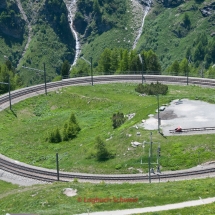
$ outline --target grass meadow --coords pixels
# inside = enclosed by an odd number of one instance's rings
[[[155,114],[157,107],[157,98],[154,96],[141,96],[134,91],[137,84],[131,83],[122,83],[120,84],[106,84],[90,86],[75,86],[61,89],[54,92],[49,92],[47,96],[43,95],[34,97],[13,105],[13,109],[18,117],[16,117],[7,109],[0,113],[1,122],[0,123],[1,134],[0,139],[0,153],[12,158],[29,164],[48,168],[55,169],[55,155],[59,152],[60,169],[66,171],[93,173],[139,173],[141,169],[145,174],[148,170],[148,165],[141,165],[141,159],[143,163],[148,163],[148,146],[133,148],[130,142],[135,141],[141,142],[145,141],[150,142],[150,134],[152,131],[152,142],[161,144],[161,152],[160,163],[163,170],[176,170],[189,168],[205,162],[214,160],[215,148],[214,144],[215,134],[187,136],[169,136],[165,138],[156,131],[145,130],[139,126],[138,130],[135,126],[141,123],[142,119],[147,119],[149,114]],[[164,96],[160,96],[160,104],[167,104],[174,99],[178,99],[179,92],[181,98],[199,99],[213,103],[215,102],[214,93],[214,89],[204,88],[196,86],[183,86],[185,87],[170,85],[168,95]],[[76,138],[70,141],[58,143],[49,143],[46,140],[50,132],[59,127],[62,134],[64,123],[68,121],[71,113],[74,113],[81,128],[80,132]],[[95,140],[98,135],[104,140],[107,148],[115,157],[106,161],[100,162],[95,159]],[[119,128],[113,130],[111,116],[119,111],[126,115],[131,113],[135,113],[135,117],[127,121]],[[156,152],[158,144],[153,144],[153,162],[156,158]]]
[[[117,210],[133,208],[139,208],[152,206],[156,206],[193,200],[197,200],[200,198],[206,198],[215,196],[215,191],[213,187],[215,183],[213,178],[208,178],[199,180],[183,181],[160,183],[154,183],[150,184],[144,183],[131,184],[127,183],[119,184],[107,184],[103,182],[96,184],[75,182],[47,184],[45,185],[36,185],[24,188],[22,187],[17,187],[6,182],[0,181],[1,186],[0,190],[4,189],[4,187],[11,187],[11,190],[4,191],[4,194],[0,193],[0,214],[4,215],[7,213],[31,213],[43,215],[63,215],[84,213],[96,211]],[[164,212],[148,213],[153,215],[174,214],[198,214],[202,215],[209,214],[213,214],[215,206],[214,202],[213,204],[205,205],[197,207],[193,207],[177,210],[173,210]],[[65,188],[77,189],[77,195],[73,197],[68,197],[62,193]],[[136,200],[133,202],[121,202],[120,198],[125,199],[130,198]],[[95,198],[100,199],[107,199],[107,202],[100,203],[95,201]]]

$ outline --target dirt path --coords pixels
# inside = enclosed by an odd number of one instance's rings
[[[37,190],[39,188],[37,187],[21,187],[17,189],[14,189],[14,190],[1,194],[0,195],[0,199],[4,198],[10,195],[13,195],[18,193],[22,193],[30,190],[31,191]]]
[[[181,209],[181,208],[197,206],[201,205],[210,204],[214,202],[215,202],[215,197],[211,198],[201,199],[203,198],[199,197],[199,200],[186,201],[186,202],[171,204],[160,206],[149,207],[132,209],[121,210],[111,211],[96,212],[88,213],[84,213],[79,215],[127,215],[143,213],[152,212],[157,212],[170,210],[175,209]]]

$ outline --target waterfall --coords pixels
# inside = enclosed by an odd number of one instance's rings
[[[151,0],[147,0],[147,6],[142,6],[143,8],[143,12],[144,16],[143,17],[141,26],[138,32],[138,34],[135,40],[133,45],[133,49],[135,49],[138,41],[142,33],[144,24],[145,18],[147,15],[151,7],[152,0],[151,2]],[[139,0],[135,0],[140,4],[141,5],[138,1]]]
[[[76,0],[75,0],[68,1],[71,3],[66,4],[66,1],[65,3],[67,7],[68,13],[69,11],[68,18],[70,24],[70,28],[75,39],[76,43],[75,50],[76,48],[75,52],[75,55],[73,64],[71,65],[71,69],[77,62],[77,60],[80,54],[80,43],[78,38],[78,34],[75,30],[73,26],[73,22],[77,7],[76,2],[78,1]]]

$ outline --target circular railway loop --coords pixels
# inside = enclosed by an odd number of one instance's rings
[[[57,174],[56,170],[52,170],[39,167],[32,166],[18,161],[13,160],[5,156],[0,154],[0,169],[11,173],[25,177],[47,182],[53,182],[57,180]],[[85,181],[104,181],[113,183],[128,182],[147,182],[149,177],[148,174],[122,174],[116,175],[94,174],[78,173],[64,172],[60,171],[59,176],[60,181],[65,181],[63,182],[71,181],[75,179],[79,179]],[[215,176],[215,165],[211,165],[207,166],[202,166],[198,168],[193,168],[185,170],[164,172],[161,174],[157,174],[151,175],[152,182],[166,181],[171,180],[196,178],[211,177]],[[18,103],[18,102],[27,98],[35,96],[44,93],[44,85],[40,84],[35,86],[23,88],[23,89],[12,91],[11,94],[12,104]],[[141,75],[111,75],[109,76],[94,76],[94,83],[102,84],[106,83],[121,82],[132,82],[141,83]],[[79,78],[75,78],[67,79],[61,81],[48,83],[47,88],[49,92],[64,87],[78,85],[86,85],[91,84],[91,77],[83,77]],[[148,75],[144,75],[146,83],[157,82],[173,84],[187,85],[187,78],[182,76],[176,76]],[[210,79],[196,78],[189,78],[189,85],[196,85],[208,87],[215,87],[215,80]],[[0,111],[4,110],[5,108],[9,107],[9,96],[6,94],[0,96]]]

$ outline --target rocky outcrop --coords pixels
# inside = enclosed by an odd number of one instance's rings
[[[212,37],[214,37],[215,36],[215,32],[213,32],[209,35]]]
[[[202,14],[203,17],[205,17],[209,16],[213,14],[215,14],[215,2],[214,2],[209,5],[205,6],[201,9],[200,10]]]

